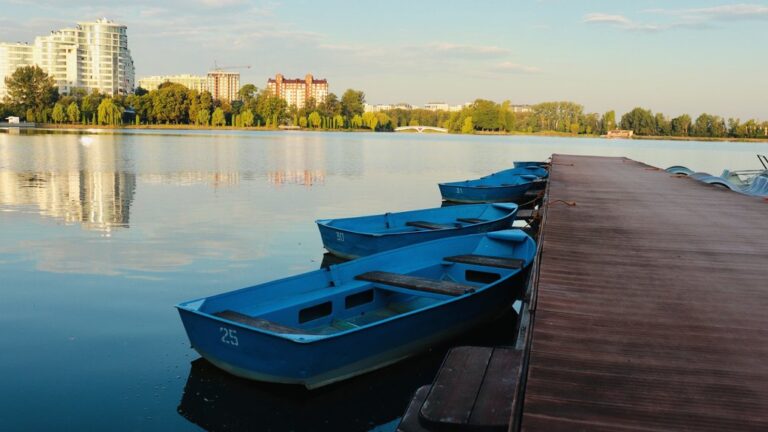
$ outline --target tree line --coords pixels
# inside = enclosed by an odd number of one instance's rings
[[[686,113],[673,118],[638,107],[625,114],[617,122],[615,111],[608,111],[602,114],[585,112],[582,105],[567,101],[539,103],[516,111],[509,100],[499,103],[481,98],[455,112],[420,109],[397,109],[375,112],[364,112],[365,96],[361,90],[347,89],[340,98],[331,92],[324,101],[307,100],[304,107],[288,106],[286,101],[264,89],[260,91],[254,84],[243,85],[234,101],[217,100],[207,91],[197,92],[179,84],[168,82],[151,91],[138,88],[134,94],[113,96],[74,88],[70,95],[59,95],[52,78],[36,65],[18,68],[6,81],[8,95],[0,106],[0,116],[16,115],[32,122],[119,126],[125,124],[148,125],[167,124],[204,126],[271,127],[286,125],[320,129],[369,129],[373,131],[391,131],[400,126],[432,126],[445,128],[454,133],[553,133],[592,135],[603,135],[616,128],[631,130],[638,136],[658,136],[730,138],[768,138],[768,121],[728,119],[704,113],[694,119]]]
[[[74,89],[67,95],[60,95],[52,78],[37,66],[20,67],[5,80],[8,94],[0,105],[0,116],[16,115],[29,122],[116,126],[129,124],[142,125],[154,125],[167,124],[180,125],[254,127],[274,127],[291,124],[303,127],[333,129],[367,127],[376,122],[364,113],[365,94],[361,91],[349,89],[339,98],[334,94],[329,94],[325,101],[318,103],[313,99],[306,101],[305,107],[300,109],[287,105],[286,101],[266,90],[260,90],[254,84],[247,84],[241,87],[234,101],[214,99],[210,92],[192,90],[180,84],[168,82],[151,91],[139,88],[131,95],[105,95],[96,91],[88,92],[83,89]]]

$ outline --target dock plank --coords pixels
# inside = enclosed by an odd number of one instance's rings
[[[541,230],[542,252],[534,302],[532,332],[519,428],[526,431],[575,430],[686,430],[709,431],[734,430],[768,430],[768,313],[768,202],[717,188],[686,178],[681,178],[630,159],[553,155],[545,218]]]

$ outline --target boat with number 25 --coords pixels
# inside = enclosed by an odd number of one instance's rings
[[[315,388],[358,375],[394,363],[501,315],[522,295],[522,274],[535,255],[535,242],[521,230],[511,229],[435,240],[372,255],[338,265],[222,294],[180,303],[177,307],[192,347],[214,365],[237,376],[262,381],[303,385],[309,388]]]

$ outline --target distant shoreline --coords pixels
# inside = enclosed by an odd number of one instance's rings
[[[84,130],[91,129],[114,130],[126,129],[131,130],[197,130],[220,131],[283,131],[287,133],[297,131],[324,132],[360,133],[375,133],[366,128],[356,129],[314,129],[310,128],[294,129],[287,129],[260,127],[241,127],[225,126],[219,127],[177,124],[137,125],[123,125],[118,127],[103,125],[61,124],[42,123],[26,129],[42,130],[49,129],[77,129]],[[768,138],[748,138],[714,137],[646,136],[636,135],[627,140],[649,140],[656,141],[660,140],[679,141],[726,142],[768,143]],[[472,135],[503,136],[523,136],[577,138],[598,138],[609,139],[604,136],[592,134],[574,134],[562,132],[548,131],[530,133],[514,132],[478,131]],[[424,133],[439,135],[443,133],[425,131]],[[403,131],[398,133],[419,133],[415,131]],[[447,135],[462,135],[448,132]]]

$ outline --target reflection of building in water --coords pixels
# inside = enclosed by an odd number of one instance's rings
[[[158,184],[170,184],[184,186],[188,186],[198,184],[206,184],[214,187],[214,188],[238,185],[240,181],[240,172],[173,172],[175,173],[157,174],[144,174],[140,175],[140,179],[144,182]]]
[[[8,171],[0,171],[0,205],[37,205],[41,215],[63,219],[67,223],[80,223],[88,229],[109,231],[112,227],[127,227],[129,220],[129,209],[135,189],[135,175],[128,173],[79,172],[65,173],[50,172],[36,173],[19,173]]]
[[[310,186],[318,184],[323,184],[325,179],[325,175],[323,171],[315,170],[316,171],[306,170],[298,170],[294,171],[275,171],[267,173],[267,178],[269,183],[277,185],[290,184],[297,184],[306,186]]]
[[[299,137],[270,145],[266,150],[268,164],[267,179],[269,183],[274,185],[295,184],[307,186],[320,185],[324,184],[326,173],[326,147],[321,140],[314,142],[306,137]]]
[[[80,223],[87,229],[108,231],[115,227],[127,227],[129,222],[129,212],[136,188],[135,174],[118,169],[115,165],[119,160],[113,139],[100,140],[87,147],[77,143],[59,142],[52,146],[48,141],[41,143],[31,143],[31,151],[21,146],[0,146],[0,166],[5,167],[25,166],[22,160],[45,160],[40,166],[21,171],[0,170],[0,206],[36,206],[40,215],[61,219],[68,223]]]

